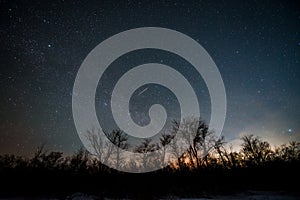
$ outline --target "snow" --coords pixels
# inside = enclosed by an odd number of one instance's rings
[[[177,200],[175,199],[182,200],[209,200],[213,199],[220,200],[241,200],[239,199],[248,200],[296,200],[300,199],[300,196],[296,194],[287,193],[283,192],[261,191],[246,191],[246,192],[234,194],[232,195],[212,195],[204,197],[194,198],[178,198],[180,197],[170,195],[163,198],[154,198],[163,200],[172,199]],[[100,199],[96,196],[90,195],[78,192],[73,194],[66,197],[65,199],[72,200],[89,200]],[[43,197],[41,198],[37,198],[40,199],[51,200],[62,199],[60,198],[51,198]],[[25,199],[24,197],[15,197],[13,198],[4,198],[6,199],[10,199],[14,200]],[[106,200],[111,200],[116,198],[103,198]],[[124,198],[122,199],[126,200],[130,200],[130,198]],[[117,198],[121,200],[122,198],[121,198]],[[0,200],[4,199],[0,198]]]

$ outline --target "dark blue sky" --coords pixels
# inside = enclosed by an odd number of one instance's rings
[[[167,28],[179,31],[198,41],[212,57],[219,69],[223,79],[227,95],[227,114],[223,134],[228,141],[238,139],[241,134],[250,133],[258,135],[276,145],[300,138],[300,67],[300,8],[296,1],[121,1],[89,1],[89,3],[81,1],[52,1],[47,3],[31,1],[0,1],[0,66],[1,96],[0,105],[1,115],[0,134],[0,153],[31,154],[36,147],[45,141],[48,149],[70,153],[76,150],[82,145],[76,132],[72,116],[72,90],[76,74],[83,60],[96,45],[113,35],[132,28],[153,26]],[[139,56],[138,62],[151,61],[163,62],[167,55],[156,53],[143,57]],[[209,106],[204,91],[203,96],[202,110],[206,111]],[[171,59],[167,63],[177,65],[181,60]],[[198,87],[199,91],[206,89],[201,83]],[[112,72],[119,73],[118,66]],[[126,59],[127,63],[135,59]]]

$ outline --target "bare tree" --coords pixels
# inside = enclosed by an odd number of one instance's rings
[[[228,168],[235,168],[242,165],[241,164],[242,157],[240,153],[233,151],[232,144],[229,148],[229,150],[224,146],[225,142],[225,140],[223,136],[216,140],[215,145],[214,147],[218,156],[219,161],[221,162],[223,167]]]
[[[105,137],[104,133],[100,130],[97,130],[93,129],[92,130],[88,130],[86,136],[87,139],[90,143],[91,147],[94,152],[95,156],[98,158],[101,163],[108,163],[110,158],[113,151],[114,145],[114,144],[103,137]]]
[[[183,132],[182,135],[184,138],[188,146],[187,153],[189,160],[190,166],[193,168],[198,168],[203,164],[208,165],[208,159],[209,151],[213,148],[216,141],[215,137],[212,131],[209,130],[208,125],[203,121],[199,119],[195,118],[188,118],[183,120],[182,124],[179,126],[182,128],[178,129]]]
[[[181,136],[179,132],[180,122],[173,120],[173,123],[171,133],[172,139],[170,142],[170,153],[172,157],[176,159],[176,162],[172,162],[172,164],[174,168],[179,168],[181,171],[185,166],[185,162],[184,164],[185,156],[185,155],[180,152],[183,152],[184,145],[182,145],[183,141],[182,137],[179,136]],[[174,136],[178,133],[177,137]]]
[[[46,155],[47,151],[45,149],[45,144],[44,142],[41,146],[37,147],[37,148],[32,159],[31,159],[30,163],[32,167],[45,167],[43,166],[44,164],[44,159]]]
[[[258,137],[253,136],[255,135],[246,135],[242,137],[242,148],[241,152],[243,153],[245,157],[247,162],[250,164],[255,164],[257,165],[266,162],[270,157],[272,153],[271,147],[270,146],[268,142],[264,141],[263,141]]]
[[[215,149],[218,155],[220,160],[221,160],[223,166],[226,167],[227,167],[228,159],[228,154],[225,148],[224,149],[225,140],[224,142],[224,137],[222,137],[217,140],[216,141],[214,145],[214,149]],[[227,157],[227,161],[226,159]]]
[[[70,162],[70,168],[76,172],[87,170],[87,164],[89,160],[89,152],[82,148],[80,149],[72,155]]]
[[[160,154],[161,154],[160,157],[160,161],[162,166],[164,166],[166,154],[168,151],[168,147],[167,145],[171,143],[171,142],[174,138],[174,135],[168,134],[162,134],[161,138],[160,139],[160,144],[158,146],[159,149],[161,149]]]
[[[300,142],[292,141],[288,143],[290,144],[284,144],[279,147],[275,148],[275,158],[273,159],[285,161],[287,162],[294,161],[300,158]]]
[[[142,165],[144,169],[147,169],[152,163],[152,166],[155,160],[155,154],[153,154],[156,149],[157,151],[157,145],[152,143],[151,144],[152,140],[147,138],[148,139],[144,139],[142,143],[138,146],[135,148],[135,152],[139,153],[141,156]]]
[[[113,144],[115,145],[113,149],[113,154],[115,154],[115,163],[116,169],[120,169],[123,159],[122,154],[124,149],[125,151],[128,147],[128,143],[127,142],[128,138],[126,134],[122,133],[124,132],[120,130],[113,130],[109,135],[108,133],[108,137]]]
[[[92,131],[88,131],[86,136],[91,145],[91,147],[100,162],[105,164],[106,163],[114,163],[116,167],[116,169],[120,169],[122,164],[123,159],[122,154],[128,147],[128,146],[127,142],[128,138],[125,133],[124,133],[120,130],[113,130],[111,133],[101,132],[101,130],[95,131],[93,128]]]

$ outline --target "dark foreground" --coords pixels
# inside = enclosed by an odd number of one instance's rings
[[[67,199],[104,199],[108,198],[119,199],[178,199],[182,198],[245,199],[249,198],[256,199],[267,197],[267,199],[300,199],[299,181],[300,177],[300,143],[294,142],[272,150],[268,143],[252,136],[246,136],[240,152],[232,152],[220,147],[220,142],[214,144],[214,151],[203,157],[193,154],[200,146],[191,146],[183,156],[169,166],[158,171],[146,173],[126,173],[108,168],[83,149],[66,158],[60,152],[52,152],[48,153],[41,148],[38,149],[33,158],[28,158],[11,155],[0,155],[0,198],[19,198],[38,199],[42,198]],[[141,151],[143,155],[147,155],[147,151]],[[153,162],[141,162],[147,165]]]
[[[139,174],[131,174],[112,171],[108,174],[100,173],[92,174],[58,170],[27,170],[21,171],[11,170],[1,174],[1,198],[27,197],[30,198],[36,197],[65,199],[70,196],[70,199],[83,198],[101,199],[106,198],[150,199],[167,198],[210,198],[233,197],[239,198],[239,195],[251,196],[251,191],[256,191],[255,195],[265,195],[264,191],[271,196],[285,196],[290,198],[295,197],[300,198],[299,187],[297,183],[299,179],[299,164],[294,163],[293,165],[268,166],[243,169],[228,170],[220,169],[206,169],[194,171],[172,171],[167,169],[151,173]]]

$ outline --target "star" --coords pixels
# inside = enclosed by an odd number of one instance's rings
[[[261,12],[250,4],[236,3],[237,8],[241,7],[243,12],[241,18],[238,8],[235,13],[230,6],[224,7],[218,2],[195,4],[174,3],[150,4],[135,4],[124,1],[124,8],[128,5],[131,9],[116,9],[105,4],[87,4],[57,1],[56,3],[46,2],[36,4],[31,2],[11,3],[3,1],[3,25],[0,31],[1,58],[1,78],[2,98],[0,103],[3,117],[15,124],[23,124],[27,127],[14,127],[13,131],[0,124],[0,137],[4,144],[0,142],[0,154],[11,149],[9,146],[23,145],[26,132],[32,132],[35,144],[40,143],[39,139],[53,134],[53,141],[48,141],[50,145],[71,138],[76,138],[76,144],[81,144],[79,139],[74,136],[74,123],[72,113],[72,98],[78,97],[79,93],[73,91],[73,87],[79,68],[89,52],[101,42],[113,35],[135,27],[152,25],[151,21],[163,28],[169,28],[182,32],[203,46],[219,69],[225,86],[227,101],[227,115],[224,129],[230,138],[242,128],[263,127],[264,133],[279,130],[290,137],[299,138],[298,114],[300,98],[298,72],[300,59],[298,49],[300,47],[299,32],[297,28],[299,13],[289,6],[261,3],[263,8],[269,7],[268,12]],[[116,59],[100,79],[97,92],[101,95],[100,101],[95,104],[104,110],[103,116],[100,112],[107,129],[116,126],[105,118],[111,107],[110,98],[113,86],[130,67],[148,63],[161,63],[177,70],[191,85],[199,99],[199,107],[206,121],[210,120],[211,101],[206,81],[213,82],[209,77],[201,77],[185,59],[174,52],[160,51],[152,49],[129,52]],[[148,120],[148,112],[145,116],[145,106],[151,107],[150,103],[164,104],[171,117],[175,107],[176,93],[174,99],[160,87],[143,86],[130,101],[131,114],[144,125]],[[70,143],[65,142],[62,151],[68,151],[72,148]],[[215,16],[210,13],[212,5],[215,9]],[[83,84],[89,84],[89,76],[87,73],[86,80]],[[9,132],[16,140],[4,135]],[[35,137],[41,129],[41,136]],[[197,54],[193,54],[193,59],[197,59]],[[290,26],[279,26],[286,23]],[[26,131],[16,129],[26,128]],[[125,100],[120,96],[119,101]],[[278,14],[285,13],[284,17]]]

